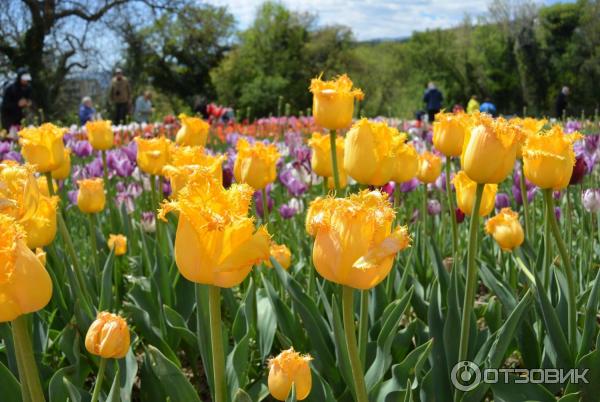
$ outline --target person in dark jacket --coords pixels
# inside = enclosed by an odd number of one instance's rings
[[[438,90],[433,82],[429,82],[428,87],[424,94],[423,101],[426,105],[427,114],[428,114],[429,123],[433,123],[435,116],[440,110],[442,105],[443,99],[442,93]]]
[[[561,119],[566,112],[568,104],[568,96],[570,92],[570,91],[569,87],[565,86],[561,89],[561,90],[557,97],[556,101],[555,110],[557,119]]]
[[[96,111],[93,105],[92,99],[88,96],[83,98],[80,106],[78,116],[79,114],[80,125],[83,126],[89,121],[94,120],[96,115]]]
[[[9,130],[15,126],[20,126],[21,122],[25,115],[24,110],[32,105],[31,75],[25,70],[18,70],[16,80],[4,90],[1,109],[1,122],[4,129]]]

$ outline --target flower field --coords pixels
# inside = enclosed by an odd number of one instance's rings
[[[600,188],[596,163],[599,153],[600,126],[597,119],[554,121],[529,117],[492,117],[486,114],[438,113],[432,125],[389,118],[356,118],[355,106],[365,95],[344,75],[330,81],[313,78],[309,89],[313,96],[312,116],[263,118],[252,122],[207,122],[195,116],[169,116],[154,124],[114,126],[104,119],[66,128],[49,123],[22,128],[17,137],[0,143],[0,398],[1,402],[130,401],[158,402],[337,401],[507,401],[597,401],[600,394],[599,314]]]

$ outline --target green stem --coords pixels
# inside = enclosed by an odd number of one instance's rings
[[[101,272],[98,257],[98,249],[96,235],[96,229],[95,218],[94,214],[88,214],[89,225],[90,235],[90,242],[94,264],[96,271],[96,279],[100,278]]]
[[[459,362],[467,359],[469,342],[471,316],[474,302],[476,284],[477,280],[477,274],[476,255],[478,251],[479,212],[483,192],[485,184],[477,183],[475,199],[470,219],[467,267],[466,289],[463,306],[461,325],[461,333],[459,351]]]
[[[354,308],[353,303],[354,293],[354,289],[347,286],[343,286],[343,316],[344,330],[353,379],[354,386],[355,390],[356,402],[368,402],[367,394],[364,376],[357,346],[354,323]]]
[[[550,274],[552,263],[551,257],[552,253],[551,248],[551,241],[550,214],[554,215],[554,208],[550,209],[547,204],[543,207],[544,215],[544,274],[543,272],[544,277],[543,281],[545,289],[549,289]]]
[[[108,359],[102,358],[101,358],[95,385],[92,397],[91,402],[97,402],[99,399],[100,391],[101,393],[102,383],[104,378],[107,360]]]
[[[262,192],[263,215],[263,220],[265,225],[268,226],[269,222],[269,214],[268,201],[266,187],[261,190]]]
[[[214,377],[214,383],[215,391],[214,402],[225,402],[225,390],[224,357],[221,323],[220,287],[211,285],[209,288],[209,300],[210,322],[211,336],[212,354]]]
[[[39,402],[45,402],[45,397],[42,388],[37,365],[34,356],[31,338],[29,330],[28,319],[26,315],[21,315],[12,321],[11,328],[13,337],[13,341],[17,357],[18,368],[21,381],[21,387],[24,401]]]
[[[359,322],[358,341],[359,355],[361,363],[361,368],[364,372],[366,363],[366,359],[368,336],[368,323],[369,317],[368,313],[369,301],[369,290],[363,290],[359,293],[361,294],[360,305],[360,313]]]
[[[454,202],[452,193],[451,174],[451,157],[447,157],[445,166],[446,190],[448,205],[449,213],[451,217],[452,231],[452,237],[453,255],[455,261],[458,255],[458,230],[455,211]]]
[[[567,223],[567,244],[569,258],[572,254],[572,227],[573,223],[572,212],[572,205],[570,187],[567,187],[565,191],[566,195],[567,203],[566,219]]]
[[[530,220],[529,211],[529,207],[527,191],[525,183],[524,164],[521,160],[520,167],[520,186],[521,194],[525,224],[525,235],[527,239],[532,240],[531,236],[532,236]]]
[[[336,130],[330,130],[330,143],[331,153],[332,167],[333,171],[332,172],[334,180],[334,184],[336,192],[336,196],[341,196],[341,189],[339,177],[337,156],[336,139]]]
[[[89,318],[93,319],[94,315],[91,310],[88,290],[78,260],[72,240],[63,217],[62,213],[59,209],[57,212],[58,229],[65,244],[67,253],[68,253],[71,260],[77,281],[78,292],[82,298],[82,303]],[[53,185],[52,177],[50,172],[46,172],[45,174],[50,195],[54,195],[55,193]]]
[[[554,203],[551,189],[546,189],[544,192],[544,196],[548,211],[547,218],[549,221],[549,225],[554,237],[562,260],[568,287],[568,330],[569,336],[568,338],[571,348],[575,351],[577,343],[577,317],[576,292],[572,266],[566,246],[562,237],[558,223],[554,214]]]
[[[427,235],[427,184],[423,182],[423,189],[421,203],[421,230],[421,242],[420,240],[423,265],[425,268],[427,265],[427,247],[426,243]]]

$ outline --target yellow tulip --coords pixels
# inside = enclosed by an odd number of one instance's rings
[[[522,138],[522,132],[501,118],[494,119],[484,114],[476,114],[465,132],[465,137],[461,157],[461,167],[471,179],[480,184],[493,183],[498,183],[504,180],[512,171],[516,157],[517,149]]]
[[[60,166],[56,169],[52,171],[52,178],[56,180],[64,180],[68,178],[70,174],[71,168],[71,156],[70,158],[71,151],[69,148],[65,148],[63,161]]]
[[[522,158],[522,147],[523,143],[528,136],[536,134],[549,122],[545,119],[537,119],[528,117],[524,118],[514,117],[509,120],[509,123],[521,130],[523,135],[523,141],[518,144],[517,151],[517,158]]]
[[[22,223],[31,218],[36,212],[39,204],[40,192],[37,182],[33,174],[34,168],[29,165],[17,165],[16,164],[0,162],[0,213],[9,215],[19,222]]]
[[[431,183],[435,182],[440,175],[442,166],[441,163],[441,158],[434,154],[427,151],[422,153],[419,157],[419,161],[418,166],[416,177],[423,183]]]
[[[52,282],[49,275],[39,259],[26,245],[26,235],[22,228],[13,218],[6,215],[0,214],[0,257],[0,322],[11,321],[22,315],[38,311],[45,307],[51,299],[52,293]]]
[[[40,262],[44,267],[46,264],[46,254],[43,250],[42,248],[36,248],[35,251],[35,255],[36,257]]]
[[[390,272],[396,254],[410,245],[410,237],[406,227],[398,227],[392,230],[395,213],[385,194],[378,191],[365,190],[345,198],[318,198],[310,204],[306,220],[306,229],[311,236],[315,236],[313,251],[313,262],[320,275],[332,282],[358,289],[369,289],[380,283]]]
[[[63,137],[66,130],[58,127],[50,123],[45,123],[38,127],[30,127],[22,129],[19,133],[21,147],[21,152],[26,161],[35,166],[36,170],[41,173],[51,172],[61,166],[64,156],[64,148]]]
[[[468,119],[464,113],[442,113],[437,114],[435,117],[435,121],[433,124],[433,143],[435,148],[447,157],[460,156],[462,151],[465,133],[465,119]]]
[[[112,128],[111,121],[107,120],[96,120],[94,121],[89,121],[86,123],[86,127],[88,139],[94,150],[108,150],[114,147],[114,133]]]
[[[164,166],[168,164],[170,157],[170,151],[171,143],[166,137],[160,137],[149,139],[143,139],[138,136],[135,140],[137,144],[137,161],[138,165],[143,172],[153,175],[161,175]]]
[[[59,199],[57,196],[49,197],[44,196],[39,199],[38,209],[35,214],[29,219],[22,224],[23,227],[27,235],[27,246],[32,249],[48,246],[52,243],[56,235],[57,227],[57,207]]]
[[[417,174],[419,163],[419,156],[416,150],[412,144],[407,144],[402,141],[394,146],[394,160],[395,162],[391,178],[395,183],[400,183],[408,181],[414,178]]]
[[[284,244],[279,245],[279,244],[272,243],[270,247],[270,255],[275,258],[275,259],[286,271],[290,267],[291,263],[291,252],[288,247]],[[270,268],[274,268],[269,259],[266,262],[266,266]]]
[[[181,120],[182,126],[178,131],[176,137],[176,142],[178,145],[197,146],[205,146],[206,144],[210,125],[199,117],[191,117],[181,113],[178,118]]]
[[[523,152],[524,172],[527,179],[540,188],[545,189],[561,190],[568,186],[572,173],[575,162],[575,156],[573,148],[573,143],[582,138],[582,134],[576,133],[565,135],[560,125],[554,125],[550,130],[529,136],[528,137],[523,147]]]
[[[256,190],[261,190],[276,179],[276,164],[280,156],[275,145],[271,144],[267,145],[261,142],[250,144],[247,140],[240,138],[237,143],[237,156],[234,165],[234,174],[235,180],[239,183],[246,183]]]
[[[96,319],[91,325],[86,335],[85,344],[87,351],[92,354],[107,359],[120,359],[126,356],[130,347],[130,334],[128,326],[125,320],[119,316],[108,312],[99,312]]]
[[[39,190],[39,194],[44,196],[49,197],[50,195],[48,184],[48,182],[45,176],[40,176],[36,179],[38,190]],[[52,181],[55,192],[58,188],[58,183],[53,179]]]
[[[464,214],[470,216],[472,213],[473,205],[475,201],[477,183],[469,178],[464,171],[459,171],[452,180],[456,190],[456,195],[457,205]],[[492,212],[494,208],[496,195],[498,186],[495,184],[485,184],[479,211],[479,216],[485,216]]]
[[[102,178],[95,178],[91,179],[78,180],[78,186],[79,188],[77,198],[77,204],[81,212],[86,213],[96,213],[100,212],[104,209],[106,202],[106,198],[104,190],[104,183]]]
[[[324,177],[333,177],[333,168],[331,154],[331,150],[330,135],[324,135],[318,132],[314,132],[308,141],[308,145],[310,146],[312,151],[311,156],[311,165],[314,172],[318,175]],[[341,168],[344,154],[344,138],[338,136],[336,139],[336,152],[338,164],[338,171],[343,172]]]
[[[127,237],[121,234],[110,234],[107,243],[109,249],[114,251],[115,256],[120,256],[126,254],[127,250]]]
[[[354,99],[362,100],[364,96],[363,92],[359,89],[352,89],[353,84],[348,76],[344,74],[331,81],[324,81],[319,77],[311,80],[310,89],[313,95],[313,114],[316,124],[327,129],[334,130],[347,128],[351,124],[354,111]]]
[[[303,400],[307,398],[310,393],[312,386],[312,377],[309,363],[313,358],[309,355],[302,355],[291,348],[282,352],[277,356],[269,360],[269,365],[268,386],[271,396],[278,400],[283,401],[287,400],[293,386],[295,386],[296,400]]]
[[[522,244],[524,240],[524,233],[520,223],[518,213],[513,211],[509,208],[503,208],[498,214],[486,222],[485,229],[488,234],[491,234],[503,251],[511,251]]]
[[[178,193],[187,183],[188,179],[193,171],[200,169],[205,169],[211,174],[215,176],[217,180],[222,182],[222,163],[227,158],[223,155],[207,155],[202,147],[197,147],[185,146],[183,147],[173,147],[171,151],[171,165],[166,165],[163,169],[163,175],[170,180],[172,192],[170,197],[175,199]]]
[[[359,183],[366,185],[382,186],[390,181],[395,169],[394,145],[399,142],[405,142],[406,134],[400,134],[397,129],[390,127],[384,122],[374,122],[367,119],[362,119],[355,123],[346,136],[343,161],[346,172]]]
[[[224,188],[221,182],[204,170],[197,170],[191,175],[187,185],[180,191],[176,200],[164,202],[159,213],[160,218],[165,219],[165,215],[171,211],[179,211],[179,218],[175,241],[175,261],[182,276],[193,282],[228,288],[238,285],[245,279],[254,265],[269,258],[270,237],[264,226],[254,231],[253,219],[248,214],[253,191],[251,187],[245,184],[235,184],[228,189]]]

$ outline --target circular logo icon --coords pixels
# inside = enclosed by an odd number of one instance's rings
[[[454,387],[461,391],[465,392],[474,389],[481,381],[481,372],[479,368],[475,363],[468,361],[461,361],[456,364],[453,368],[451,372],[451,380]]]

